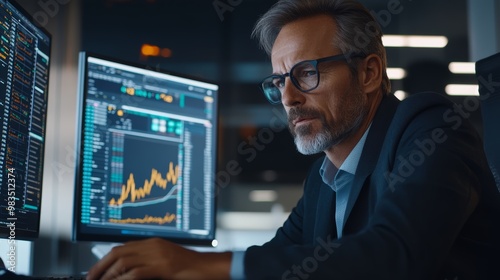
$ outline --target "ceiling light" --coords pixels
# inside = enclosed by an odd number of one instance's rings
[[[403,35],[383,35],[382,39],[384,46],[389,47],[404,47],[427,48],[443,48],[447,45],[448,41],[447,37],[443,36],[425,36]]]
[[[276,201],[278,196],[276,191],[272,190],[253,190],[249,193],[249,197],[250,201],[257,202],[272,202]]]
[[[478,85],[472,84],[448,84],[445,88],[445,90],[448,95],[459,96],[479,96],[479,89]]]
[[[387,74],[389,78],[389,79],[394,80],[400,80],[406,77],[406,71],[402,68],[387,68]]]
[[[473,62],[451,62],[448,67],[451,72],[455,74],[475,74],[475,63]]]

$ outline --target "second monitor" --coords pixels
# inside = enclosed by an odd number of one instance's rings
[[[80,63],[78,141],[78,163],[76,179],[74,240],[119,242],[150,237],[162,237],[178,243],[192,245],[214,245],[215,239],[215,198],[214,181],[216,164],[217,108],[218,85],[150,69],[87,53],[80,53]]]

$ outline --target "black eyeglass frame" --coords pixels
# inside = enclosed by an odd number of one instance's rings
[[[307,60],[301,61],[292,66],[289,72],[282,74],[273,74],[263,79],[260,85],[260,87],[264,94],[267,100],[272,104],[281,104],[281,93],[280,89],[275,86],[272,88],[267,88],[267,91],[271,91],[276,89],[280,92],[280,96],[279,100],[275,101],[270,98],[271,94],[266,92],[266,88],[264,85],[265,81],[270,79],[272,80],[277,78],[284,83],[286,77],[289,77],[292,83],[296,88],[302,92],[307,93],[315,89],[319,86],[320,78],[320,72],[318,71],[318,67],[319,63],[325,62],[329,62],[346,60],[353,58],[363,58],[367,55],[360,53],[355,53],[350,55],[340,54],[321,58],[313,60]],[[303,89],[299,84],[296,78],[291,74],[297,66],[305,64],[305,63],[309,63],[314,66],[315,70],[317,74],[317,80],[316,85],[309,89]]]

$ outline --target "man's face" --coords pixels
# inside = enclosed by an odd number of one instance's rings
[[[285,81],[285,86],[282,93],[282,102],[288,115],[289,129],[294,137],[297,148],[302,154],[312,154],[327,150],[338,144],[351,135],[358,129],[368,110],[366,96],[360,88],[358,80],[352,77],[347,63],[343,61],[325,62],[318,65],[320,80],[317,88],[307,93],[303,93],[294,86],[288,77]],[[274,44],[271,56],[273,72],[277,74],[287,73],[295,64],[304,60],[312,60],[342,53],[333,44],[333,40],[336,29],[333,19],[327,16],[321,15],[296,21],[285,25],[280,32]]]

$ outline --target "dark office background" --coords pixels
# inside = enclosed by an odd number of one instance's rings
[[[189,1],[175,0],[169,1],[147,0],[92,0],[82,2],[81,25],[81,49],[98,53],[157,68],[197,77],[218,83],[221,87],[220,98],[219,168],[223,171],[228,161],[236,160],[242,168],[239,176],[232,176],[228,187],[220,195],[220,207],[229,209],[251,207],[242,201],[233,204],[235,192],[243,191],[247,188],[271,188],[278,185],[300,185],[309,165],[319,156],[303,156],[296,152],[287,129],[268,135],[269,120],[277,115],[277,111],[263,97],[257,86],[261,78],[271,72],[269,59],[250,36],[254,22],[275,2],[262,0],[222,1]],[[389,0],[362,1],[384,20],[384,34],[439,35],[448,36],[449,44],[443,49],[388,48],[388,67],[401,67],[407,70],[407,79],[393,81],[393,90],[404,90],[410,93],[425,90],[444,92],[444,86],[449,83],[476,83],[473,75],[452,76],[448,69],[448,63],[452,61],[468,61],[469,54],[466,0],[450,1],[401,1],[399,7],[400,13],[387,16],[381,11],[387,11]],[[143,43],[168,50],[169,57],[140,55]],[[259,141],[259,132],[261,139],[273,138],[266,145]],[[248,153],[238,152],[238,145]],[[471,118],[480,126],[476,115]],[[257,144],[251,145],[252,137],[257,140]],[[267,210],[268,204],[261,210]]]
[[[58,78],[55,86],[64,95],[50,99],[51,115],[58,123],[48,128],[54,130],[55,142],[48,147],[47,154],[62,162],[66,169],[56,171],[58,176],[54,189],[64,185],[64,191],[71,193],[72,182],[70,178],[72,165],[67,154],[73,149],[74,131],[66,130],[74,125],[74,103],[76,99],[77,53],[82,50],[140,64],[151,69],[165,70],[206,80],[220,85],[219,111],[220,115],[218,162],[219,170],[224,171],[228,162],[237,162],[242,172],[218,183],[223,187],[218,198],[221,210],[268,211],[275,202],[253,203],[243,198],[254,189],[273,189],[278,191],[277,201],[290,211],[300,191],[301,183],[310,165],[318,156],[304,156],[295,151],[294,144],[287,130],[269,130],[271,120],[284,120],[282,107],[269,105],[258,88],[259,80],[271,72],[270,60],[250,36],[254,23],[275,1],[261,0],[105,0],[29,1],[25,0],[20,3],[52,32],[54,39],[52,74]],[[472,56],[470,36],[479,32],[470,29],[471,21],[478,23],[477,16],[471,17],[470,7],[476,2],[469,0],[412,1],[408,0],[361,0],[382,22],[384,34],[439,35],[449,38],[445,48],[404,48],[387,47],[388,66],[406,69],[406,78],[392,81],[393,91],[403,90],[410,94],[421,90],[432,90],[444,93],[444,86],[450,83],[477,84],[474,74],[451,74],[447,65],[453,61],[470,61],[477,58]],[[141,51],[144,45],[155,46],[162,52],[157,56],[144,55]],[[481,132],[480,112],[476,109],[469,118]],[[450,96],[454,101],[461,103],[468,97]],[[388,13],[391,6],[397,7],[398,13]],[[56,3],[47,11],[43,3]],[[65,151],[60,150],[62,143],[66,144]],[[65,129],[63,135],[58,129]]]
[[[271,209],[289,211],[301,193],[301,184],[310,164],[317,156],[304,156],[297,153],[287,129],[276,131],[270,130],[270,120],[284,118],[280,106],[270,106],[257,88],[260,79],[272,71],[269,59],[250,36],[254,23],[275,1],[263,0],[52,0],[43,1],[19,0],[28,12],[45,16],[43,23],[53,35],[54,43],[52,54],[51,90],[49,100],[47,155],[42,208],[42,231],[40,240],[34,245],[34,272],[49,271],[65,272],[64,267],[89,267],[88,248],[81,249],[66,242],[71,234],[72,198],[74,191],[74,152],[77,62],[78,51],[87,51],[143,65],[151,69],[161,69],[214,82],[220,85],[219,111],[220,119],[218,158],[219,170],[224,171],[228,162],[237,161],[242,172],[226,181],[218,196],[220,212],[254,212],[268,213]],[[497,41],[494,47],[498,50],[498,22],[481,29],[471,29],[471,22],[481,26],[483,13],[471,13],[471,6],[480,5],[474,0],[428,0],[422,1],[400,0],[361,0],[374,14],[383,15],[389,4],[399,3],[400,13],[385,17],[384,34],[429,35],[447,36],[448,44],[443,48],[387,48],[388,66],[406,69],[407,77],[401,80],[392,80],[393,91],[403,90],[409,93],[425,90],[431,90],[443,93],[445,84],[477,84],[474,74],[451,74],[447,65],[454,61],[475,61],[493,53],[477,51],[470,46],[488,46],[492,44],[471,38],[482,33]],[[259,202],[252,201],[250,195],[253,190],[270,190],[275,192],[274,200]],[[144,44],[158,47],[165,56],[147,56],[140,53]],[[481,133],[480,110],[474,110],[469,118]],[[57,11],[48,14],[40,3],[57,3]],[[458,104],[474,97],[450,96]]]

